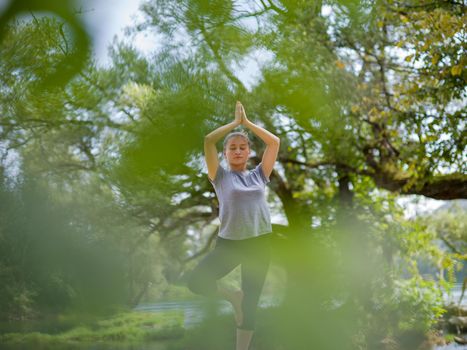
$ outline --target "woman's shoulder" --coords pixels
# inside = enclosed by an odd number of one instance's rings
[[[261,162],[251,171],[258,179],[258,180],[264,184],[266,184],[270,182],[269,178],[266,177],[263,170],[262,166],[262,162]]]
[[[216,172],[216,174],[213,180],[208,175],[208,179],[211,183],[215,185],[220,182],[222,178],[225,177],[226,173],[228,173],[228,169],[227,171],[219,162]]]

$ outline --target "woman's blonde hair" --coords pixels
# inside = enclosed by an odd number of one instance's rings
[[[228,134],[225,138],[223,144],[223,150],[225,151],[226,148],[229,140],[232,138],[237,137],[241,137],[243,138],[247,141],[248,145],[248,146],[251,150],[251,142],[247,133],[242,131],[236,131],[238,132],[233,132]]]

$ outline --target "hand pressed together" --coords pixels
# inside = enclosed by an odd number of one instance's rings
[[[235,116],[235,121],[238,125],[242,124],[241,125],[247,126],[250,122],[247,117],[243,106],[240,101],[237,101],[236,105]]]

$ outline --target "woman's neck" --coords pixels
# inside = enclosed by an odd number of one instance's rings
[[[246,171],[246,165],[229,165],[231,170],[234,171],[238,172],[242,172]]]

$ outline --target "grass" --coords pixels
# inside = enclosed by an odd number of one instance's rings
[[[51,334],[39,332],[19,333],[7,333],[0,336],[0,344],[4,344],[13,347],[18,346],[39,349],[60,348],[60,345],[76,343],[138,343],[159,341],[183,337],[184,331],[183,327],[184,317],[183,312],[173,312],[155,313],[137,312],[133,311],[118,314],[110,318],[102,319],[96,321],[79,324],[69,330],[56,334]]]

